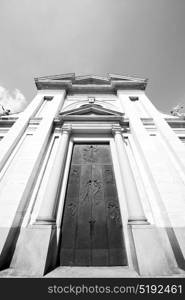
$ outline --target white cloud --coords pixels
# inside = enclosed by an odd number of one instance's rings
[[[2,104],[5,110],[9,109],[10,111],[10,113],[17,113],[23,111],[27,104],[27,102],[24,95],[19,91],[21,90],[16,89],[11,93],[5,88],[1,86],[0,87],[0,115],[3,111],[1,106]]]

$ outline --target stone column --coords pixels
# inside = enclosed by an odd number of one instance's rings
[[[153,274],[153,276],[160,274],[172,274],[175,267],[176,269],[176,260],[168,239],[173,240],[173,248],[177,247],[183,252],[184,247],[180,235],[171,235],[171,232],[165,230],[164,226],[169,227],[171,226],[173,220],[166,210],[169,205],[169,191],[173,192],[175,181],[173,185],[169,175],[166,172],[166,165],[161,156],[162,149],[158,148],[156,141],[150,137],[139,116],[136,110],[134,102],[130,101],[129,94],[132,95],[132,91],[118,90],[117,93],[124,111],[129,120],[130,130],[136,147],[146,173],[148,177],[148,181],[144,182],[146,190],[148,182],[150,186],[149,192],[153,190],[153,195],[147,194],[151,199],[152,210],[155,220],[155,224],[141,225],[133,225],[129,226],[130,237],[134,244],[135,253],[133,255],[133,261],[137,256],[137,262],[140,274],[147,275]],[[176,196],[176,201],[171,201],[170,205],[174,205],[174,212],[179,200]],[[163,180],[163,173],[169,178],[169,184],[167,189],[166,180]],[[142,99],[141,91],[139,91],[139,102]],[[177,231],[175,227],[173,227],[174,233]],[[149,245],[152,245],[152,252],[151,250]],[[147,264],[145,258],[147,257]]]
[[[153,119],[155,124],[163,139],[170,150],[179,167],[181,171],[185,176],[185,149],[184,144],[180,141],[178,137],[171,127],[170,127],[165,119],[162,115],[149,100],[145,94],[143,94],[140,101],[142,102],[145,108]]]
[[[121,127],[117,126],[118,127],[113,127],[112,131],[113,131],[115,142],[118,154],[119,161],[122,175],[124,188],[126,196],[127,201],[128,213],[128,220],[129,224],[146,224],[147,220],[145,216],[144,212],[139,196],[136,184],[130,164],[126,151],[122,136],[121,129]]]
[[[48,184],[46,188],[38,215],[35,224],[55,224],[56,220],[56,213],[57,203],[59,192],[60,184],[63,176],[68,147],[69,142],[69,138],[71,130],[71,126],[63,126],[62,129],[62,135],[54,161],[51,171]]]
[[[3,139],[0,144],[0,170],[3,168],[6,162],[16,145],[19,141],[23,134],[30,120],[37,112],[42,104],[44,100],[44,94],[42,93],[38,93],[32,101],[20,115],[20,117],[18,117],[18,119],[10,129],[6,135]]]
[[[19,165],[16,161],[16,154],[13,159],[11,164],[9,167],[11,171],[9,179],[1,190],[1,199],[5,204],[1,210],[1,222],[6,222],[5,226],[6,230],[1,234],[0,245],[0,266],[2,266],[6,260],[7,266],[11,259],[12,249],[19,244],[16,237],[19,235],[21,239],[23,230],[19,233],[21,223],[25,213],[35,181],[35,179],[38,175],[39,168],[43,159],[43,155],[46,151],[49,140],[52,133],[53,123],[56,116],[59,112],[64,102],[66,92],[63,90],[51,91],[52,100],[50,102],[50,109],[47,114],[44,115],[40,123],[34,133],[32,137],[23,141],[24,145],[21,155],[21,162]],[[15,124],[16,130],[10,132],[16,134],[16,138],[18,139],[22,131],[25,131],[25,124],[29,121],[29,116],[34,116],[33,112],[38,110],[40,106],[43,103],[44,97],[37,99],[39,103],[37,106],[34,99],[34,105],[29,107],[25,116],[20,122]],[[24,244],[23,251],[25,257],[29,255],[26,251],[29,239],[24,240],[20,247]],[[9,140],[9,146],[11,143],[11,148],[15,141],[14,137],[13,140]],[[23,253],[20,256],[20,263],[23,258]],[[14,234],[12,234],[11,228],[14,228]],[[46,93],[42,90],[43,95]],[[21,126],[21,122],[23,126],[23,129]]]

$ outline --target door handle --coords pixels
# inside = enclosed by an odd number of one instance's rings
[[[96,221],[96,220],[92,218],[89,220],[90,228],[90,235],[92,235],[94,227],[94,225]]]
[[[93,218],[92,217],[89,221],[91,227],[92,224],[93,226],[96,221],[94,218]]]

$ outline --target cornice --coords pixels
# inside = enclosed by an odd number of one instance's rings
[[[92,92],[105,93],[116,93],[118,89],[134,89],[145,90],[147,83],[147,79],[137,78],[128,76],[109,74],[105,77],[97,76],[95,75],[77,76],[73,73],[58,75],[42,77],[35,78],[35,83],[38,90],[47,89],[63,89],[67,92],[76,93],[83,93],[81,92],[88,93]]]
[[[10,127],[16,122],[18,118],[13,118],[5,117],[1,117],[0,120],[0,128],[6,127]]]

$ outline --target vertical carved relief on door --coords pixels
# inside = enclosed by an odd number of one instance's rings
[[[112,266],[127,265],[123,236],[122,226],[118,199],[109,145],[107,144],[75,144],[73,150],[71,165],[70,169],[63,216],[61,242],[60,255],[60,264],[71,266]]]

